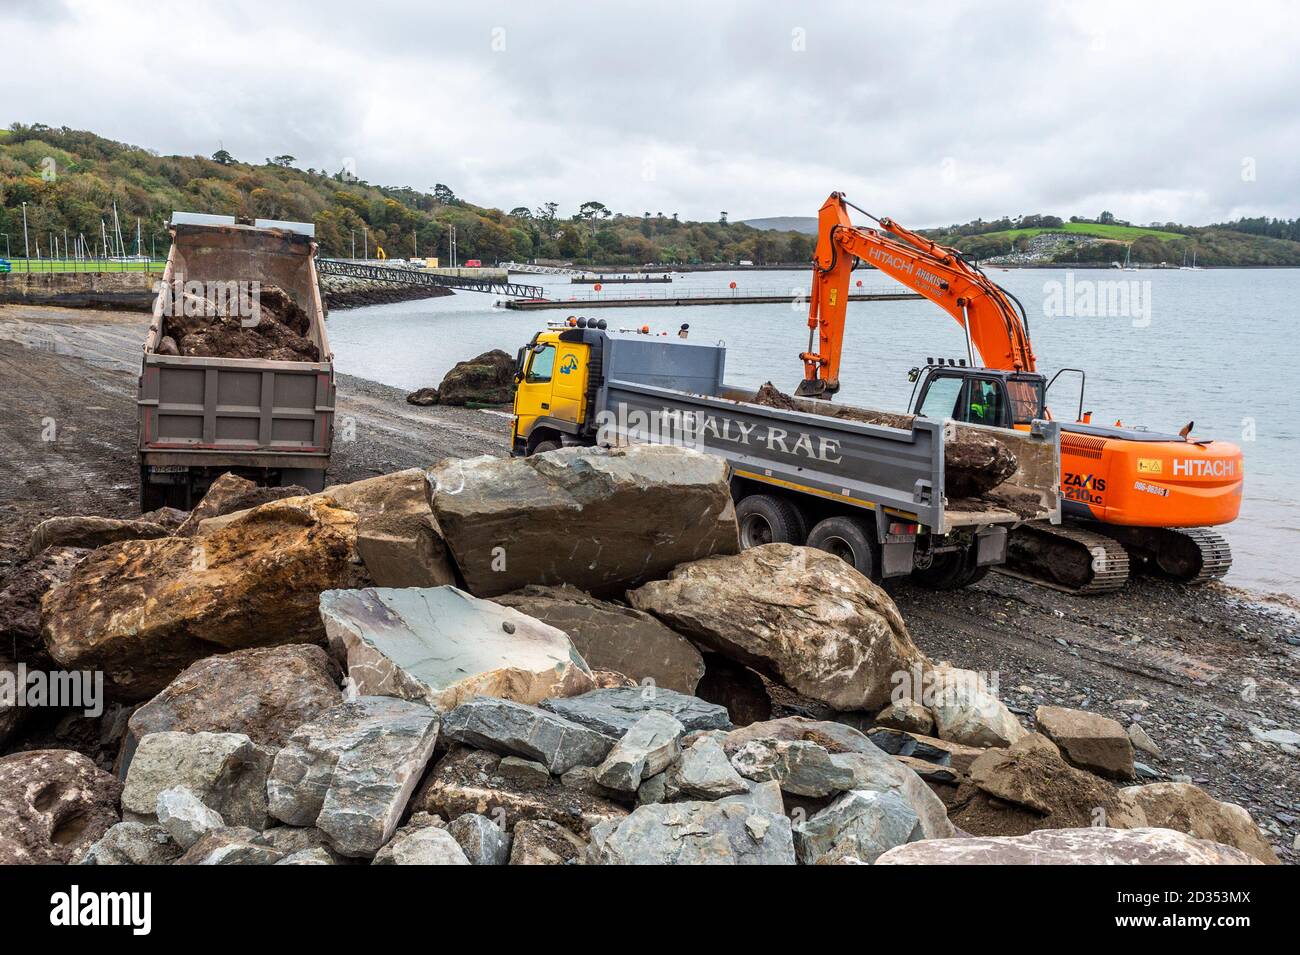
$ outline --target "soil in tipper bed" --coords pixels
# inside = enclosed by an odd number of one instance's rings
[[[945,493],[950,500],[978,497],[992,490],[1014,474],[1018,466],[1017,458],[1007,447],[992,436],[963,431],[945,441]],[[822,401],[797,399],[780,391],[770,381],[761,386],[751,403],[786,410],[803,411],[836,418],[896,428],[910,428],[914,416],[876,411]]]
[[[244,325],[250,319],[231,312],[229,304],[220,304],[188,293],[179,299],[175,310],[181,314],[166,317],[158,353],[195,357],[212,357],[307,362],[320,361],[319,348],[310,340],[310,317],[284,289],[268,284],[260,287],[255,324]]]

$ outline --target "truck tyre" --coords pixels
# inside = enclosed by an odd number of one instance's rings
[[[742,499],[736,506],[736,516],[742,549],[774,543],[802,544],[807,536],[806,524],[797,508],[788,501],[774,495],[762,494],[753,494]]]
[[[874,526],[859,518],[848,516],[836,516],[820,521],[810,532],[807,539],[808,546],[824,550],[842,558],[871,580],[880,583],[880,561]]]
[[[975,552],[973,547],[965,551],[944,553],[936,555],[930,567],[923,569],[913,569],[912,579],[921,586],[935,591],[947,591],[961,589],[974,583],[986,576],[989,568],[975,564]]]
[[[554,440],[543,440],[534,445],[532,449],[529,453],[530,456],[560,449],[562,447],[561,442]]]

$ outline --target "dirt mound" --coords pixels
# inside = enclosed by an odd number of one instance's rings
[[[268,285],[259,288],[255,308],[251,315],[241,315],[238,301],[218,301],[186,293],[177,302],[174,314],[164,320],[163,334],[175,343],[179,355],[193,357],[211,357],[314,362],[320,359],[319,348],[309,339],[310,317],[283,288]]]

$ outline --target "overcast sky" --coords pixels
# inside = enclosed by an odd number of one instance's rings
[[[6,59],[0,120],[80,127],[166,154],[210,154],[222,145],[243,162],[289,152],[301,166],[338,170],[348,159],[366,181],[427,189],[442,181],[471,202],[507,209],[554,200],[565,214],[593,198],[623,213],[676,212],[685,218],[813,215],[830,190],[844,190],[858,205],[917,227],[1022,213],[1095,214],[1103,209],[1137,222],[1173,220],[1195,224],[1254,214],[1300,215],[1300,3],[956,2],[731,3],[718,0],[642,3],[389,3],[366,0],[146,3],[93,0],[0,0],[0,40]]]

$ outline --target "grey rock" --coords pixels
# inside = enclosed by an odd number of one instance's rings
[[[876,865],[937,864],[974,865],[1231,865],[1262,864],[1239,849],[1192,837],[1169,829],[1149,828],[1119,829],[1091,825],[1086,828],[1041,830],[1017,837],[974,837],[951,839],[929,839],[900,846],[878,857]]]
[[[320,615],[335,653],[346,657],[348,675],[360,694],[389,696],[422,702],[441,711],[448,711],[478,695],[534,704],[548,697],[581,694],[595,687],[589,668],[563,632],[508,607],[477,598],[448,585],[429,588],[329,590],[320,595]]]
[[[933,698],[930,708],[935,720],[937,736],[941,739],[976,747],[1006,747],[1027,735],[1028,731],[995,695],[990,692],[983,677],[978,672],[940,665],[928,674],[932,678]]]
[[[505,756],[498,765],[498,772],[501,777],[514,786],[522,788],[533,788],[545,786],[549,783],[552,777],[546,766],[535,761],[513,756]]]
[[[483,749],[524,757],[540,762],[552,773],[560,775],[578,766],[596,766],[607,756],[615,741],[612,737],[545,709],[491,697],[474,697],[454,709],[443,718],[441,733],[445,738]]]
[[[680,754],[680,738],[684,731],[683,725],[672,715],[660,711],[650,711],[638,720],[620,739],[597,769],[596,779],[603,786],[625,792],[635,792],[645,777],[652,776],[666,769]]]
[[[526,458],[482,457],[447,461],[429,471],[436,520],[471,593],[492,597],[532,584],[569,584],[599,596],[620,593],[630,587],[662,576],[680,563],[712,555],[737,553],[739,545],[726,462],[714,456],[667,445],[640,445],[611,449],[573,447]]]
[[[226,823],[220,814],[206,805],[190,790],[182,785],[164,790],[158,794],[156,805],[156,816],[159,823],[183,850],[188,850],[209,831],[225,827]]]
[[[267,777],[273,755],[269,749],[255,744],[244,734],[161,732],[142,737],[128,770],[122,796],[123,812],[138,820],[153,821],[156,817],[160,793],[176,787],[185,787],[205,805],[218,813],[228,826],[247,826],[254,829],[265,828],[267,821]]]
[[[661,803],[668,800],[667,771],[645,778],[637,789],[636,800],[638,805]]]
[[[705,664],[701,654],[687,639],[669,628],[649,614],[618,603],[600,600],[570,586],[552,587],[531,585],[520,590],[494,598],[498,602],[521,611],[565,632],[591,667],[625,674],[638,684],[646,683],[688,694],[694,693],[705,671]]]
[[[924,838],[920,819],[905,800],[895,793],[851,790],[845,793],[824,809],[794,825],[793,832],[799,861],[807,865],[837,863],[846,857],[860,862],[873,863],[881,854],[897,846]]]
[[[949,838],[957,833],[948,818],[945,804],[934,791],[916,772],[896,759],[878,750],[864,750],[833,754],[831,758],[836,765],[850,770],[853,775],[851,790],[893,793],[907,802],[920,820],[924,837],[928,839]]]
[[[930,736],[934,735],[934,718],[928,708],[906,696],[893,702],[877,714],[874,721],[877,725],[904,731]]]
[[[276,757],[267,786],[271,815],[292,826],[315,826],[325,833],[334,849],[345,856],[371,857],[391,838],[404,809],[433,752],[438,732],[437,714],[424,704],[384,697],[363,697],[344,703],[298,729]]]
[[[246,827],[234,826],[209,831],[177,860],[177,865],[272,865],[284,858],[287,853],[267,844],[262,834]]]
[[[779,783],[775,781],[756,782],[748,781],[748,789],[746,793],[724,797],[720,802],[741,804],[777,815],[785,814],[784,798]]]
[[[595,690],[576,696],[543,700],[541,707],[610,737],[621,738],[645,713],[656,710],[670,714],[680,722],[686,731],[730,729],[731,723],[726,708],[716,704],[660,687],[621,687]]]
[[[460,846],[469,862],[474,865],[503,865],[508,863],[510,857],[511,835],[486,816],[476,813],[466,813],[454,819],[446,829]]]
[[[446,829],[436,826],[427,826],[418,828],[405,827],[397,832],[393,839],[379,850],[372,862],[376,865],[470,865],[469,861],[458,842]]]
[[[784,816],[741,803],[725,801],[690,801],[640,806],[618,824],[607,822],[593,828],[588,860],[599,864],[633,865],[740,864],[795,864],[796,860],[790,821]]]
[[[731,764],[720,743],[707,735],[697,740],[683,752],[680,762],[673,772],[676,783],[686,795],[702,799],[713,799],[749,792],[749,786]]]
[[[81,865],[168,865],[175,861],[183,852],[161,826],[132,821],[115,824],[91,847],[80,861]]]
[[[833,762],[830,752],[813,742],[761,739],[745,743],[731,758],[732,765],[741,776],[754,781],[776,781],[785,792],[804,797],[824,797],[852,788],[854,777],[852,769]]]

